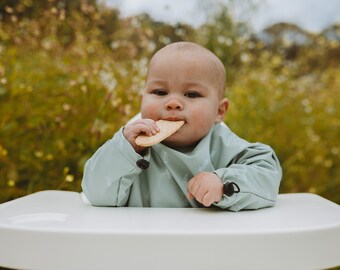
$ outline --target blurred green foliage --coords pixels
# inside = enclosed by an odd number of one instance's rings
[[[0,4],[0,203],[40,190],[55,189],[79,191],[85,161],[129,119],[139,111],[141,91],[149,57],[159,48],[171,42],[185,40],[197,42],[215,52],[225,64],[228,74],[227,95],[231,103],[225,121],[237,134],[250,141],[260,141],[270,145],[275,149],[282,163],[284,174],[280,192],[313,192],[340,204],[340,100],[340,67],[339,26],[333,26],[318,34],[308,33],[291,24],[277,24],[263,32],[264,36],[254,35],[246,24],[233,21],[227,6],[222,6],[211,13],[208,22],[197,29],[185,24],[171,25],[155,21],[145,14],[128,18],[121,18],[118,11],[98,3],[94,0],[55,0],[43,1],[21,0],[4,0]]]

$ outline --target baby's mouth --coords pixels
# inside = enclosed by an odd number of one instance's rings
[[[169,118],[165,118],[164,120],[169,121],[183,121],[185,120],[175,117],[167,117]]]

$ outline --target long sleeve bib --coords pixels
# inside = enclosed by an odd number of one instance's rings
[[[179,151],[168,147],[160,143],[150,147],[144,157],[140,156],[125,139],[121,129],[112,139],[102,146],[86,164],[82,186],[85,194],[93,205],[106,206],[164,207],[203,207],[195,200],[187,200],[187,182],[199,172],[214,172],[220,177],[222,182],[235,182],[240,188],[240,192],[229,197],[224,195],[220,201],[215,203],[215,206],[236,211],[246,208],[253,209],[274,205],[276,198],[282,174],[278,161],[272,149],[268,146],[258,143],[250,143],[236,136],[228,127],[221,125],[215,125],[208,135],[204,137],[192,151]],[[149,162],[149,167],[145,170],[136,165],[139,159],[144,159]]]

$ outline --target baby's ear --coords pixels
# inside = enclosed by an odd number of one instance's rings
[[[218,111],[216,118],[215,123],[218,123],[223,121],[225,116],[228,109],[229,102],[227,98],[222,98],[224,99],[220,100],[219,104]]]

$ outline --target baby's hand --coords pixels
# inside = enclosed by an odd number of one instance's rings
[[[139,119],[125,126],[123,133],[124,136],[129,142],[135,150],[135,151],[139,153],[145,149],[145,147],[138,146],[135,142],[136,138],[142,133],[146,134],[146,135],[150,136],[154,135],[160,131],[154,120],[150,119]]]
[[[216,174],[209,172],[201,172],[192,178],[188,183],[188,199],[195,199],[202,204],[207,207],[211,206],[212,203],[220,201],[223,195],[223,184],[220,178]]]

